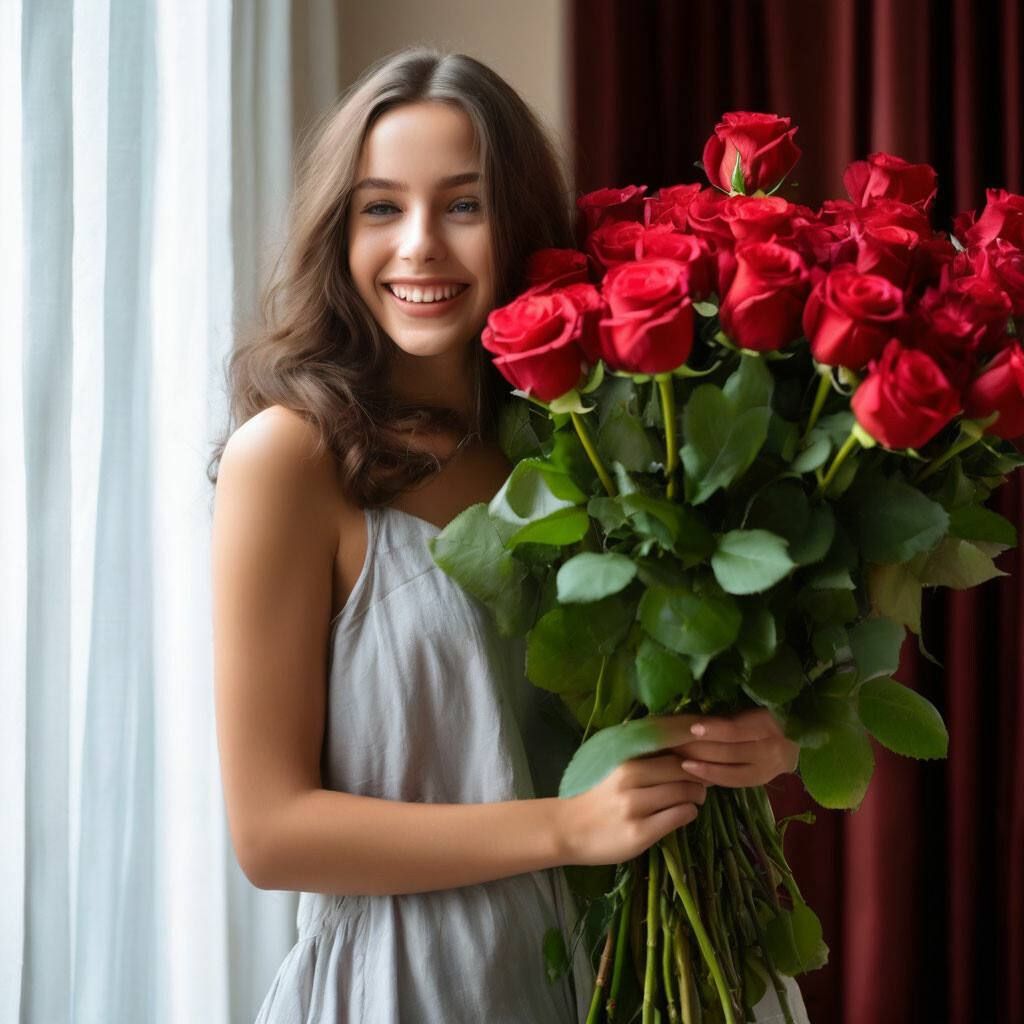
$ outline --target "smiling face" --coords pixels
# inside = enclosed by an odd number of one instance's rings
[[[401,351],[411,356],[460,356],[483,326],[493,306],[496,287],[490,224],[472,124],[463,110],[442,102],[417,102],[393,108],[379,118],[364,141],[348,213],[348,260],[354,286],[378,323]]]

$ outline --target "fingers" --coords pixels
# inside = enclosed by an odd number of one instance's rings
[[[783,763],[783,744],[789,742],[784,739],[772,738],[735,742],[694,741],[679,748],[679,753],[687,760],[731,764],[751,764],[773,762]]]
[[[691,725],[691,735],[707,740],[735,743],[783,735],[782,728],[770,710],[763,708],[756,708],[740,712],[730,717],[714,716],[700,716]]]
[[[704,762],[688,762],[684,762],[688,772],[710,784],[737,788],[761,785],[773,778],[779,772],[767,773],[763,765],[757,764],[715,764]]]
[[[690,775],[682,768],[681,760],[678,755],[661,753],[656,756],[634,758],[624,762],[620,770],[626,785],[635,787],[650,786],[668,782],[677,782],[682,780],[701,781]]]
[[[706,798],[706,788],[702,783],[692,782],[672,782],[644,788],[636,791],[633,795],[633,810],[637,815],[646,817],[677,804],[703,804]]]

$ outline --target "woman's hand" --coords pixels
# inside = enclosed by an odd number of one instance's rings
[[[768,709],[759,708],[745,711],[729,717],[715,716],[700,717],[690,726],[694,739],[672,748],[684,758],[683,767],[690,775],[703,780],[710,785],[719,785],[736,788],[762,785],[783,774],[796,771],[800,746],[785,736],[778,722]]]

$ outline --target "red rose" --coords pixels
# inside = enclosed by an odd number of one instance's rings
[[[1024,196],[1011,193],[1004,189],[988,188],[986,192],[986,205],[981,215],[974,224],[965,231],[965,245],[970,246],[985,246],[997,238],[1003,239],[1020,248],[1024,248]]]
[[[801,316],[810,284],[808,272],[799,254],[793,250],[774,242],[753,242],[738,246],[735,252],[737,268],[720,309],[720,322],[728,337],[740,347],[761,351],[780,349],[801,335]]]
[[[668,223],[683,231],[687,225],[687,213],[690,203],[701,192],[701,185],[697,183],[662,187],[655,195],[645,199],[643,221],[646,226],[662,223]]]
[[[1009,296],[1014,317],[1024,318],[1024,251],[1001,239],[997,239],[986,247],[969,250],[969,259],[976,274],[980,277],[991,281],[1003,290]]]
[[[608,220],[640,220],[643,213],[643,196],[647,186],[637,186],[631,185],[620,189],[612,188],[603,188],[580,196],[576,201],[577,207],[584,217],[586,230],[588,234]]]
[[[693,341],[694,316],[691,301],[687,293],[688,273],[686,265],[671,259],[651,258],[623,264],[608,272],[603,283],[603,293],[610,315],[598,322],[598,354],[612,370],[648,374],[668,372],[682,365],[689,356]]]
[[[843,176],[843,183],[851,200],[859,206],[865,206],[871,199],[880,198],[896,199],[927,212],[937,193],[937,174],[929,164],[912,164],[893,154],[881,152],[871,154],[866,161],[856,161],[849,164]]]
[[[513,386],[544,401],[551,401],[577,385],[585,366],[587,348],[593,345],[591,338],[601,306],[600,294],[591,284],[574,284],[563,288],[553,289],[540,287],[528,290],[508,304],[492,311],[481,334],[482,346],[494,355],[494,365]]]
[[[851,407],[859,423],[874,438],[889,449],[920,448],[958,413],[960,406],[958,394],[935,361],[923,351],[904,347],[895,337],[887,343],[880,358],[871,362],[868,375],[858,387],[851,400]]]
[[[854,228],[853,238],[856,245],[855,265],[858,272],[885,277],[900,288],[908,288],[911,282],[916,251],[920,243],[920,236],[911,229],[893,224],[874,226],[869,224],[861,228]]]
[[[780,196],[760,197],[751,197],[736,195],[725,200],[722,207],[722,217],[729,227],[736,242],[786,240],[792,239],[795,207]]]
[[[1011,301],[1005,292],[993,282],[977,276],[966,276],[953,279],[944,278],[942,288],[929,290],[922,299],[921,306],[931,319],[939,318],[945,322],[966,324],[973,347],[982,355],[991,354],[1006,346],[1008,322],[1012,311]]]
[[[732,184],[738,156],[744,185],[740,190],[750,195],[759,190],[766,192],[773,190],[793,168],[801,155],[801,151],[792,140],[798,128],[790,127],[791,119],[772,114],[738,111],[724,114],[722,120],[715,126],[714,133],[706,142],[703,153],[703,166],[711,184],[727,192],[733,192]]]
[[[689,231],[708,242],[712,249],[717,250],[724,247],[731,248],[734,242],[731,230],[723,217],[724,204],[727,198],[713,188],[706,188],[694,197],[687,207],[686,218]]]
[[[528,287],[544,286],[563,286],[575,283],[586,283],[588,279],[588,264],[585,254],[575,249],[545,248],[532,253],[527,261],[526,277]]]
[[[1009,441],[1024,435],[1024,353],[1019,344],[1014,343],[997,354],[971,385],[965,403],[967,416],[973,419],[982,419],[994,412],[999,412],[997,419],[985,430]]]
[[[601,274],[620,264],[635,259],[637,242],[644,230],[643,225],[636,221],[609,220],[603,223],[587,236],[586,249]]]
[[[904,316],[903,292],[886,278],[869,274],[860,274],[853,267],[843,266],[831,271],[813,288],[804,311],[802,321],[804,333],[809,340],[813,356],[820,363],[857,370],[865,366],[880,353],[889,338],[895,334]]]
[[[710,295],[716,288],[716,263],[707,243],[696,236],[675,231],[669,224],[659,224],[643,231],[636,242],[635,259],[662,258],[675,260],[684,266],[686,274],[686,292],[694,299],[703,299]]]

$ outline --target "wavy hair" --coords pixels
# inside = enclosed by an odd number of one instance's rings
[[[419,45],[394,52],[371,65],[312,128],[298,149],[295,186],[289,206],[287,234],[269,281],[260,298],[258,319],[236,329],[236,343],[227,360],[229,423],[208,464],[207,477],[215,485],[221,456],[231,432],[259,412],[275,403],[295,411],[316,427],[318,454],[329,448],[335,458],[343,491],[362,507],[385,504],[415,483],[440,470],[455,453],[441,457],[403,444],[397,437],[421,430],[449,429],[491,441],[496,437],[499,411],[511,391],[480,344],[480,332],[471,344],[476,401],[471,422],[443,407],[400,402],[387,390],[387,370],[394,343],[378,324],[356,290],[348,266],[347,214],[362,145],[373,125],[387,111],[401,104],[432,100],[455,105],[470,117],[479,151],[496,271],[496,307],[506,304],[525,288],[526,259],[538,248],[574,246],[574,204],[560,160],[542,124],[516,91],[489,67],[466,55]]]

